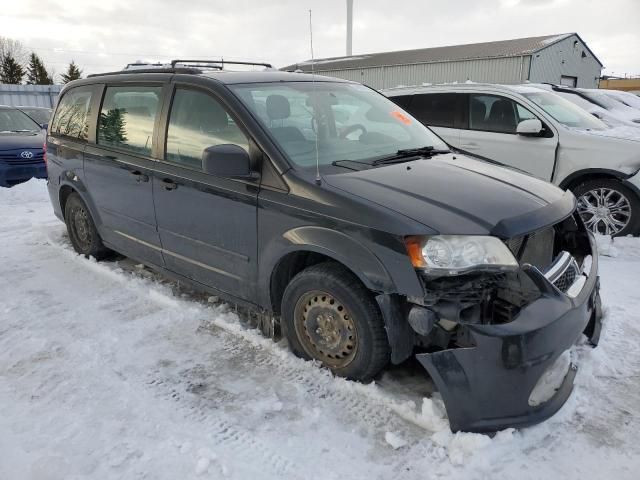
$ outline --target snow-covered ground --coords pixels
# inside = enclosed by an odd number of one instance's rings
[[[548,421],[528,429],[503,431],[495,436],[450,434],[440,401],[422,398],[432,387],[420,370],[392,369],[377,383],[366,386],[331,377],[327,372],[293,357],[282,344],[275,344],[245,327],[227,306],[213,303],[204,296],[189,292],[126,259],[98,264],[74,254],[63,226],[52,214],[44,181],[33,180],[0,193],[0,480],[233,478],[240,479],[429,479],[433,478],[542,479],[636,479],[640,470],[640,265],[640,240],[625,238],[612,243],[602,238],[602,291],[606,317],[600,348],[579,347],[579,369],[574,393],[562,410]]]

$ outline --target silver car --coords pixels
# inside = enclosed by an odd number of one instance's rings
[[[403,87],[382,91],[389,97],[434,131],[452,147],[465,153],[524,171],[574,192],[579,201],[579,211],[587,227],[596,233],[615,236],[640,233],[640,128],[613,129],[578,106],[549,91],[525,85],[501,85],[466,83],[433,86]]]

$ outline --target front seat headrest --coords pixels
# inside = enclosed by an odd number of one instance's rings
[[[272,94],[267,97],[266,102],[266,108],[269,119],[274,120],[279,120],[284,119],[289,117],[291,112],[290,105],[288,100],[285,96],[277,94]]]

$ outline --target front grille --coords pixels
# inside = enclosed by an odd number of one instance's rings
[[[530,264],[543,271],[546,270],[553,260],[554,249],[555,231],[553,227],[549,227],[524,236],[516,237],[505,242],[519,262],[521,264]]]
[[[579,274],[579,272],[574,261],[569,266],[556,281],[553,282],[558,289],[564,293],[566,293],[569,288],[575,281]]]
[[[43,149],[13,149],[15,150],[4,151],[0,152],[0,162],[11,165],[22,166],[27,166],[41,164],[44,160]],[[29,158],[24,158],[20,155],[25,151],[32,152],[33,157]]]

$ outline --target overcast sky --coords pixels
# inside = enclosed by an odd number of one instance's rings
[[[116,69],[136,60],[163,60],[180,57],[245,59],[268,61],[279,67],[310,58],[308,10],[313,10],[314,50],[316,58],[345,55],[346,0],[183,0],[0,0],[0,35],[18,39],[27,47],[41,55],[48,65],[60,74],[71,59],[75,59],[85,74]],[[570,32],[578,32],[604,65],[608,74],[640,74],[640,0],[355,0],[353,54],[478,42]]]

